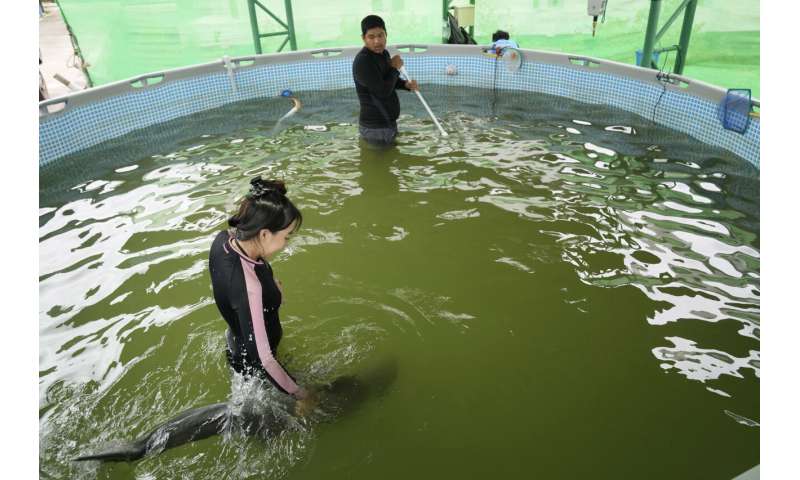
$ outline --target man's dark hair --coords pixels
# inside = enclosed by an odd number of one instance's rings
[[[495,42],[501,39],[508,40],[510,39],[509,33],[505,31],[499,30],[492,35],[492,42]]]
[[[379,27],[386,31],[385,23],[382,18],[376,15],[367,15],[361,22],[361,26],[362,36],[364,36],[368,30],[374,28]]]

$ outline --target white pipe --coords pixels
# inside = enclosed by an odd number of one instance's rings
[[[293,103],[293,107],[283,116],[279,119],[279,123],[285,119],[291,116],[301,109],[302,107],[302,103],[297,98],[293,97],[289,97],[290,99]]]
[[[444,130],[419,91],[420,90],[414,90],[417,96],[427,111],[433,121],[438,128],[442,136],[447,137],[448,135],[446,131]],[[401,74],[405,77],[408,82],[411,78],[403,65],[399,70]]]
[[[236,67],[231,60],[229,56],[225,55],[222,59],[223,64],[227,72],[230,84],[232,89],[234,93],[237,93],[236,83],[235,81],[234,70]]]
[[[275,125],[272,130],[273,134],[276,132],[282,122],[286,119],[293,115],[302,108],[302,104],[300,100],[292,96],[287,96],[293,103],[293,107],[277,121]],[[291,95],[291,93],[288,94]]]
[[[66,86],[69,90],[74,92],[82,90],[81,86],[69,80],[62,76],[58,73],[53,75],[53,78],[61,83]]]

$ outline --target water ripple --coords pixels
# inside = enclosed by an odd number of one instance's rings
[[[459,89],[447,92],[448,108],[429,97],[451,135],[441,139],[420,105],[404,102],[397,148],[374,156],[358,149],[356,113],[345,96],[307,93],[304,111],[274,128],[286,105],[270,100],[247,103],[157,129],[177,136],[156,147],[147,137],[94,154],[92,169],[42,174],[39,216],[40,472],[59,479],[131,476],[130,471],[75,465],[68,459],[87,444],[142,433],[171,412],[240,395],[235,384],[229,390],[223,333],[206,274],[208,247],[256,174],[284,179],[307,222],[273,263],[281,278],[294,287],[280,315],[286,331],[280,357],[302,381],[324,381],[353,367],[371,354],[398,345],[412,364],[434,351],[442,364],[460,355],[473,359],[474,349],[533,370],[565,368],[541,352],[564,351],[588,336],[626,342],[646,329],[671,345],[637,345],[617,361],[640,365],[644,359],[703,387],[701,394],[732,406],[723,413],[741,426],[758,427],[741,396],[757,389],[760,376],[760,246],[759,173],[737,158],[623,112],[538,96],[492,98]],[[298,426],[263,443],[230,437],[141,462],[133,470],[137,478],[190,478],[200,470],[210,477],[286,476],[312,456],[317,430]],[[466,384],[452,384],[463,402],[482,397],[469,388],[502,389],[505,385],[477,385],[472,375]],[[415,396],[429,369],[433,378],[441,373],[430,363],[410,376]],[[524,402],[543,400],[525,397],[527,383],[517,390]],[[576,358],[598,354],[575,350],[569,354]]]

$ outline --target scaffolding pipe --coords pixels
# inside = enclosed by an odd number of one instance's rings
[[[685,67],[692,27],[697,5],[697,0],[690,0],[686,7],[683,23],[680,36],[679,46],[674,69],[675,73],[682,75]]]
[[[286,16],[286,23],[280,19],[258,0],[247,0],[251,29],[255,51],[258,55],[263,53],[261,42],[262,38],[277,36],[282,35],[287,35],[286,39],[279,48],[278,52],[282,51],[287,42],[289,42],[291,50],[296,51],[297,47],[296,34],[294,26],[292,6],[291,0],[284,0],[284,4]],[[261,34],[259,30],[256,6],[261,9],[281,26],[287,29],[285,31]]]
[[[285,29],[289,30],[289,26],[285,23],[278,17],[274,14],[265,6],[260,2],[258,0],[254,0],[252,1],[256,4],[266,13]]]
[[[687,4],[693,0],[684,0],[681,5],[677,7],[677,8],[670,18],[665,23],[656,35],[655,38],[655,42],[657,43],[670,27],[678,17],[682,11],[686,8]]]
[[[469,36],[474,39],[474,25],[470,25],[468,29]],[[469,2],[473,7],[475,4],[475,0],[470,0]]]
[[[255,1],[248,1],[248,7],[251,26],[251,31],[253,38],[254,46],[256,54],[262,54],[262,51],[260,38],[255,7]]]
[[[639,65],[643,67],[652,68],[652,54],[655,41],[656,30],[657,28],[661,4],[661,0],[651,0],[649,15],[644,45],[642,50],[642,54]]]
[[[291,0],[284,0],[288,27],[288,36],[291,50],[296,52],[297,48],[297,44],[294,25],[293,17],[292,4]]]

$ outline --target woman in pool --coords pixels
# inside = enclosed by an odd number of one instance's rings
[[[281,283],[274,278],[268,259],[286,246],[287,237],[299,228],[302,222],[302,214],[286,196],[287,191],[283,182],[257,177],[251,180],[251,189],[241,202],[237,213],[228,220],[229,229],[218,234],[212,244],[209,257],[209,267],[215,301],[220,312],[227,323],[227,360],[235,371],[246,376],[255,376],[267,379],[278,389],[300,401],[299,408],[312,401],[307,390],[300,386],[276,359],[277,349],[283,333],[278,313],[283,294]]]

